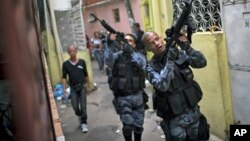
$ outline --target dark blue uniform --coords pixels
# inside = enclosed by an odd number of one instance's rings
[[[146,66],[142,65],[143,61],[139,61],[136,63],[140,66],[143,66],[146,73],[146,76],[150,83],[154,86],[155,92],[155,96],[153,102],[157,115],[163,118],[161,125],[166,137],[166,141],[176,141],[197,140],[198,136],[199,121],[201,114],[199,109],[198,104],[202,97],[202,92],[197,82],[193,78],[193,73],[189,66],[196,68],[201,68],[206,66],[206,60],[202,53],[193,49],[194,48],[189,47],[186,51],[180,50],[178,48],[174,48],[174,50],[169,51],[164,55],[160,57],[155,55]],[[134,61],[139,60],[138,58],[134,58]]]
[[[110,88],[113,92],[115,97],[113,101],[115,103],[115,107],[118,113],[123,124],[123,134],[126,141],[132,141],[132,132],[134,132],[135,141],[141,141],[141,135],[143,131],[144,115],[145,110],[144,107],[143,95],[145,86],[145,79],[144,72],[136,65],[130,60],[132,59],[131,54],[126,54],[122,51],[114,53],[110,52],[107,52],[108,56],[109,56],[109,60],[113,60],[112,70],[112,74],[109,79],[109,84]]]

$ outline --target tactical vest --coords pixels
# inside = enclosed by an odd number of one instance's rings
[[[121,94],[127,94],[141,90],[144,88],[145,88],[145,79],[144,72],[138,68],[132,61],[131,63],[130,55],[119,54],[118,57],[119,58],[115,61],[114,66],[112,72],[112,77],[110,77],[109,83],[110,89]]]
[[[193,73],[189,66],[188,62],[182,59],[178,59],[175,61],[174,70],[174,77],[171,81],[171,82],[170,86],[166,92],[162,92],[156,89],[155,88],[156,96],[154,100],[154,107],[155,105],[157,111],[157,115],[163,118],[165,118],[169,116],[175,116],[183,113],[196,106],[201,99],[202,97],[202,92],[197,82],[193,80]],[[156,61],[153,65],[155,69],[159,72],[162,68],[165,65],[161,65],[160,62],[156,63]]]

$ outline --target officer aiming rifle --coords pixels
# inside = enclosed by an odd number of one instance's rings
[[[123,50],[123,51],[128,53],[132,53],[133,51],[132,47],[129,45],[127,41],[124,37],[125,36],[124,33],[120,32],[119,32],[114,29],[104,20],[103,19],[101,20],[92,13],[90,15],[95,18],[95,20],[99,21],[104,28],[111,33],[116,35],[116,41],[117,41],[123,44],[124,45]]]
[[[145,78],[144,71],[139,68],[133,61],[133,58],[140,56],[145,56],[135,50],[136,44],[136,38],[131,34],[124,34],[116,31],[111,27],[103,20],[98,19],[94,14],[91,14],[95,19],[99,21],[106,30],[116,35],[116,41],[120,42],[123,46],[122,51],[114,53],[110,53],[110,60],[115,60],[112,66],[112,70],[111,74],[108,79],[109,86],[112,91],[114,95],[113,104],[116,110],[120,117],[121,121],[123,124],[122,130],[125,141],[132,141],[132,137],[134,134],[134,141],[141,141],[142,131],[143,133],[144,114],[146,106],[147,95],[144,91],[145,85]]]
[[[166,41],[168,43],[164,44],[164,39],[155,32],[147,32],[143,35],[142,40],[147,50],[152,52],[153,56],[149,62],[150,63],[145,64],[138,62],[142,69],[146,72],[146,76],[150,83],[152,84],[155,91],[155,95],[153,99],[153,103],[157,116],[161,117],[163,120],[160,124],[164,132],[166,141],[183,141],[209,140],[209,126],[205,117],[201,112],[198,105],[203,95],[203,93],[198,83],[194,79],[194,75],[190,67],[198,69],[207,66],[207,61],[203,54],[190,46],[191,36],[188,37],[180,33],[183,26],[188,23],[188,19],[191,9],[192,0],[188,2],[184,1],[184,6],[181,14],[176,23],[174,23],[170,29],[166,31],[167,36]],[[178,49],[176,45],[180,47]]]

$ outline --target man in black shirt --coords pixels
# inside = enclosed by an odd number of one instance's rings
[[[71,101],[72,107],[75,113],[79,118],[81,122],[81,129],[83,133],[84,133],[88,132],[87,123],[87,108],[86,101],[87,89],[87,85],[85,84],[89,84],[89,82],[86,64],[84,60],[82,59],[77,58],[76,53],[77,55],[77,50],[76,46],[72,45],[71,44],[68,48],[68,53],[70,57],[70,59],[64,62],[62,68],[62,72],[63,76],[62,77],[62,81],[64,89],[64,93],[66,89],[67,80],[66,80],[68,75],[71,97]]]

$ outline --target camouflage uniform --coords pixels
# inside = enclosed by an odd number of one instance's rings
[[[193,79],[193,75],[192,70],[188,67],[190,66],[194,68],[201,68],[206,66],[206,60],[202,53],[194,49],[189,46],[187,50],[180,50],[177,48],[172,48],[166,51],[164,55],[160,57],[158,56],[153,56],[149,63],[145,65],[143,61],[136,61],[139,60],[144,60],[138,55],[133,58],[133,61],[137,63],[146,72],[146,76],[149,81],[154,87],[156,94],[155,98],[153,100],[154,106],[156,110],[157,115],[163,118],[163,123],[162,121],[161,126],[166,136],[166,141],[176,141],[197,140],[198,136],[199,121],[201,114],[198,105],[198,103],[202,97],[202,92],[197,82]]]
[[[143,89],[145,88],[145,76],[143,71],[136,65],[131,61],[131,54],[123,51],[119,51],[115,53],[110,52],[109,53],[107,49],[106,56],[109,56],[108,60],[114,60],[112,67],[112,71],[109,78],[109,84],[110,88],[113,92],[115,97],[113,101],[115,107],[117,112],[120,116],[120,118],[123,124],[123,129],[122,127],[124,137],[126,141],[132,141],[132,132],[134,132],[134,137],[135,141],[140,141],[143,130],[144,116],[145,109],[144,108],[143,93],[144,93]]]
[[[125,96],[119,96],[116,98],[118,106],[120,118],[123,124],[123,133],[128,136],[132,134],[132,130],[133,131],[138,134],[142,134],[143,129],[144,117],[144,113],[145,111],[143,106],[143,100],[142,93],[141,91],[139,92],[131,95]]]

